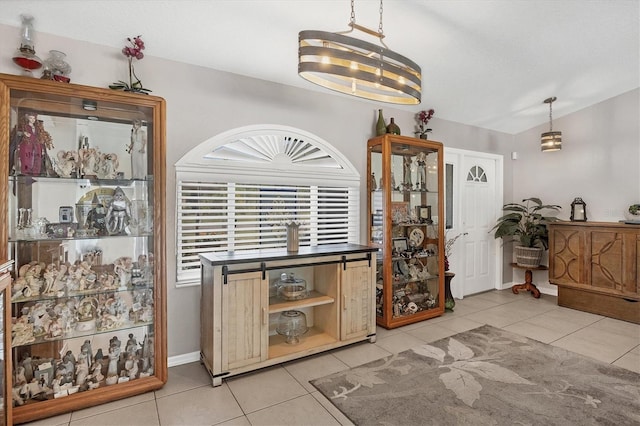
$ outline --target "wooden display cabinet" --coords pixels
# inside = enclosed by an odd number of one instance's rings
[[[368,140],[367,172],[369,177],[367,195],[369,244],[380,248],[376,269],[376,312],[378,325],[389,329],[442,315],[444,311],[444,260],[443,143],[388,134]]]
[[[212,377],[213,386],[221,386],[223,378],[365,340],[375,341],[374,285],[375,248],[352,244],[331,244],[315,247],[301,247],[299,252],[291,253],[283,249],[252,250],[239,252],[201,254],[202,271],[201,300],[201,358]],[[295,341],[278,332],[278,325],[283,312],[303,312],[309,329]],[[283,297],[275,289],[283,273],[292,274],[306,283],[306,290],[299,298]]]
[[[558,305],[594,313],[640,324],[640,226],[633,224],[602,222],[554,222],[549,224],[549,282],[558,286]]]
[[[161,216],[165,209],[165,101],[158,97],[10,75],[0,75],[0,203],[0,257],[14,261],[10,303],[11,321],[4,324],[4,332],[10,334],[13,422],[21,423],[123,398],[161,388],[167,380],[166,333],[165,224]]]

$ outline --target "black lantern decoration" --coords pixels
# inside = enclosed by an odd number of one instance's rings
[[[586,204],[580,197],[576,197],[571,204],[571,212],[570,221],[587,221],[586,210]]]

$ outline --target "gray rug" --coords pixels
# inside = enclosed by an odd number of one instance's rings
[[[356,425],[640,425],[640,374],[593,360],[571,352],[485,325],[475,329],[310,382]]]

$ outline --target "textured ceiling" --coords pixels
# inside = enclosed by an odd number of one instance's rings
[[[423,77],[422,105],[397,107],[406,110],[436,109],[436,117],[509,133],[517,133],[548,121],[548,106],[541,101],[555,95],[558,99],[553,105],[554,119],[640,86],[640,0],[385,0],[383,23],[386,44],[393,50],[410,58],[422,67]],[[35,15],[35,31],[121,48],[126,37],[141,34],[146,44],[146,54],[313,90],[329,92],[297,76],[297,34],[302,30],[346,31],[350,16],[350,0],[158,0],[134,1],[64,0],[48,1],[26,0],[0,0],[0,23],[19,27],[21,12]],[[373,29],[378,29],[379,5],[378,0],[356,0],[356,23]],[[357,31],[356,37],[375,43],[373,38]]]

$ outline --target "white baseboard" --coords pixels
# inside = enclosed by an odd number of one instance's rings
[[[200,361],[200,352],[191,352],[193,353],[188,353],[169,357],[167,361],[168,361],[168,367],[172,367],[189,363]]]

